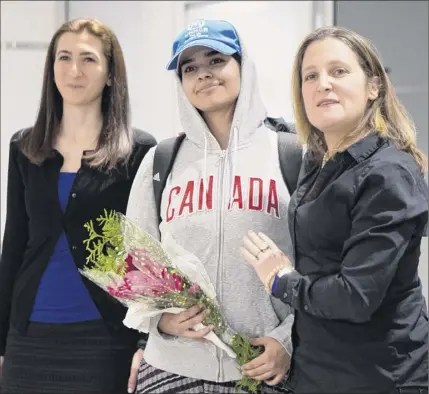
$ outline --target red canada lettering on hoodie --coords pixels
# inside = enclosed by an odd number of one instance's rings
[[[243,177],[236,175],[234,178],[232,197],[228,204],[227,210],[241,210],[245,209],[264,212],[269,215],[279,218],[279,202],[276,181],[272,179],[266,180],[259,178],[251,177],[243,181]],[[213,209],[213,192],[214,176],[210,176],[206,188],[202,178],[198,182],[191,180],[186,183],[186,187],[175,186],[170,189],[166,214],[166,221],[170,222],[177,217],[180,217],[204,210],[209,211]],[[247,187],[248,193],[243,192],[243,182]]]

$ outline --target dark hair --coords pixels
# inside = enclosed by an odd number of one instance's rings
[[[56,32],[51,39],[46,56],[42,92],[38,114],[35,124],[22,138],[20,146],[24,154],[34,163],[40,165],[53,154],[53,146],[55,138],[59,131],[59,126],[63,113],[63,99],[54,81],[54,69],[55,55],[59,38],[66,32],[79,33],[86,31],[101,40],[108,65],[108,73],[111,80],[111,86],[106,85],[102,93],[102,99],[101,110],[103,118],[103,123],[96,150],[85,154],[85,158],[92,167],[103,167],[111,169],[121,162],[128,160],[132,150],[132,132],[129,126],[130,111],[127,78],[123,53],[117,38],[111,29],[96,19],[77,19],[64,23]]]
[[[237,52],[235,52],[235,53],[231,55],[233,59],[235,59],[240,66],[241,66],[241,59],[242,59],[241,55]],[[178,68],[178,76],[180,80],[181,82],[182,80],[182,71],[180,65]]]

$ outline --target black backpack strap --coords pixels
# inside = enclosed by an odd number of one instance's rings
[[[155,150],[153,166],[153,184],[154,194],[158,218],[161,224],[161,214],[160,216],[162,194],[165,187],[168,176],[170,173],[181,144],[187,135],[183,134],[179,136],[160,141]]]
[[[297,185],[302,163],[303,150],[301,145],[298,141],[294,124],[288,123],[282,118],[273,118],[267,117],[265,121],[266,126],[276,131],[278,136],[278,149],[279,159],[282,175],[291,196],[295,192]]]
[[[282,174],[291,196],[295,191],[297,186],[302,163],[302,147],[299,143],[296,134],[280,132],[278,134],[278,146],[279,160]]]

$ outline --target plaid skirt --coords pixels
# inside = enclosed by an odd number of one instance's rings
[[[208,393],[225,394],[248,393],[245,391],[237,391],[235,387],[236,382],[227,382],[219,383],[185,377],[160,370],[150,365],[143,361],[139,370],[136,394],[177,394],[181,393],[185,394],[197,394]],[[262,383],[259,393],[274,394],[290,394],[291,392],[281,385],[271,386]]]

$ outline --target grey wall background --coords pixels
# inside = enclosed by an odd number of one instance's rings
[[[402,103],[410,113],[416,123],[419,146],[428,154],[428,21],[428,1],[335,1],[336,25],[347,27],[371,39],[380,52],[385,66],[390,69],[389,76]]]
[[[336,25],[349,28],[371,39],[379,51],[384,62],[384,66],[390,69],[389,76],[400,100],[412,117],[416,125],[418,146],[428,155],[428,18],[428,1],[335,1],[335,21]],[[426,299],[428,299],[428,237],[423,239],[419,269]]]

